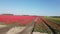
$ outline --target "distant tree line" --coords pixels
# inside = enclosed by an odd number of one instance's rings
[[[60,18],[60,16],[49,16],[55,18]]]
[[[3,15],[14,15],[12,14],[0,14]]]

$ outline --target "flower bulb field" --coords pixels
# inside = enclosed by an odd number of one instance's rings
[[[9,31],[13,29],[13,28],[18,29],[19,29],[19,30],[16,30],[16,32],[14,32],[16,34],[16,33],[18,31],[18,33],[17,34],[19,34],[19,33],[22,34],[28,33],[39,32],[39,34],[41,33],[44,34],[60,34],[60,17],[56,17],[55,15],[55,17],[49,16],[50,17],[46,16],[33,16],[29,15],[31,16],[25,15],[0,15],[0,34],[7,34],[11,33],[12,34],[12,32]],[[14,28],[16,27],[22,27],[20,30],[19,28]],[[22,29],[22,31],[19,31],[21,30]],[[4,27],[4,25],[5,25],[5,26]]]
[[[17,23],[15,22],[22,24],[27,24],[32,21],[37,17],[35,16],[12,16],[2,15],[4,16],[0,16],[0,22],[7,24],[8,24]]]

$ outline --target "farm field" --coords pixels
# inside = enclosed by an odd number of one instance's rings
[[[59,25],[60,25],[60,18],[56,18],[50,17],[45,17],[48,19]]]
[[[48,21],[52,23],[48,24],[55,30],[56,30],[57,34],[60,34],[60,19],[59,21],[60,18],[58,17],[59,18],[55,17],[43,17],[46,18],[48,20],[50,20]]]
[[[11,28],[18,27],[23,27],[25,28],[21,28],[24,30],[20,32],[21,31],[19,31],[21,29],[18,28],[15,29],[20,29],[18,31],[18,34],[22,34],[26,32],[26,33],[30,32],[28,33],[37,32],[50,34],[60,34],[60,18],[56,18],[46,17],[42,16],[44,17],[40,16],[24,16],[12,15],[0,15],[0,25],[5,25],[7,26],[0,27],[0,33],[2,34],[6,33],[7,34],[6,32],[10,31]],[[58,24],[59,24],[59,25],[58,26]],[[14,31],[15,31],[15,30],[14,29]],[[12,33],[11,32],[11,34],[12,34]],[[17,30],[16,30],[16,31],[17,31]]]

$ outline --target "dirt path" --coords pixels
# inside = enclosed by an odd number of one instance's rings
[[[36,18],[32,23],[28,24],[24,30],[16,34],[32,34],[33,29],[38,18]]]
[[[6,34],[15,34],[20,32],[26,28],[24,27],[15,27],[11,28],[9,31],[8,30]]]
[[[0,34],[6,34],[7,31],[13,27],[2,27],[4,28],[0,28]]]
[[[33,32],[33,34],[46,34],[48,33],[43,33],[37,32]]]
[[[12,28],[6,32],[0,33],[1,34],[15,34],[21,32],[23,30],[24,30],[25,27],[14,27]],[[48,33],[43,33],[37,32],[33,32],[33,34],[46,34]],[[28,32],[27,31],[27,33],[28,33]]]

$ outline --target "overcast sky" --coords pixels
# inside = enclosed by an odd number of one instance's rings
[[[60,16],[60,0],[0,0],[0,14],[5,14],[6,13],[11,14],[24,15],[37,15],[50,16]]]

